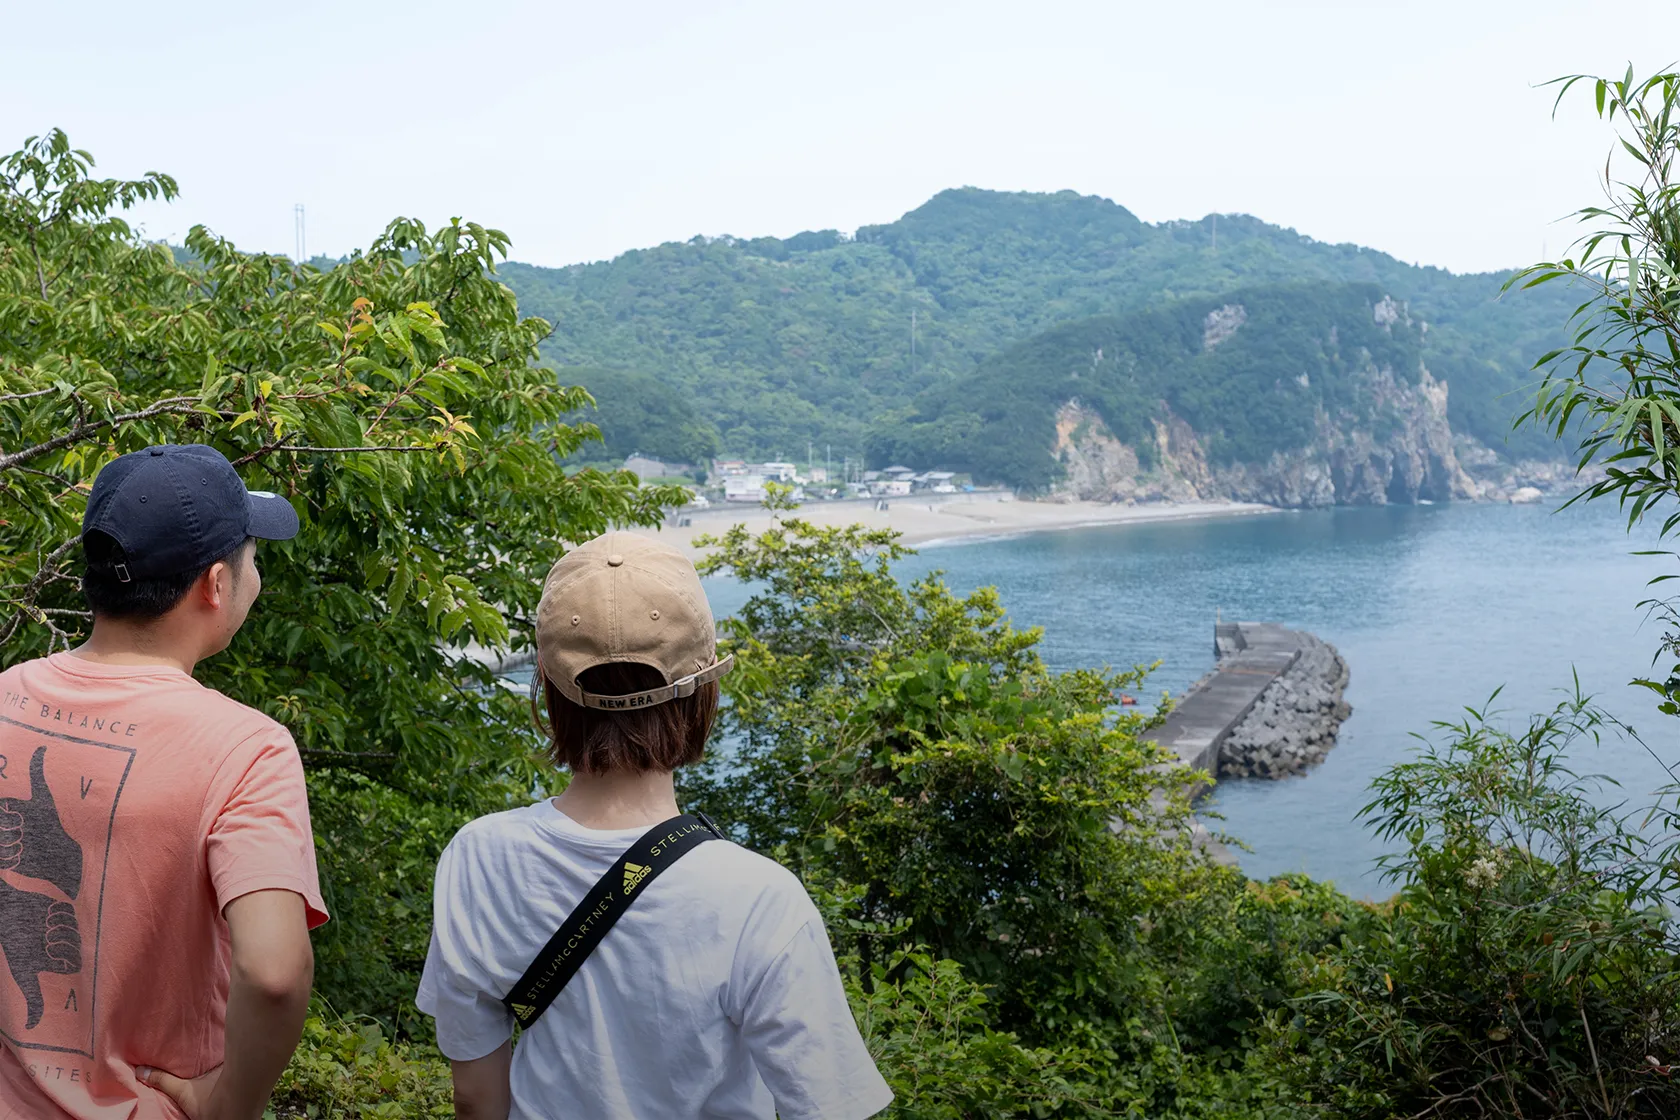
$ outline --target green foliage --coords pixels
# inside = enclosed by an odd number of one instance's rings
[[[562,382],[588,385],[594,404],[579,411],[569,421],[577,423],[593,423],[600,432],[603,446],[587,446],[578,456],[620,462],[635,452],[668,462],[705,467],[718,452],[717,433],[697,415],[693,402],[679,389],[663,384],[651,375],[627,370],[567,367],[559,371]]]
[[[1384,324],[1374,316],[1384,294],[1372,285],[1300,284],[1241,290],[1219,297],[1180,301],[1161,308],[1064,324],[983,360],[973,374],[923,395],[903,423],[885,428],[870,441],[871,457],[925,467],[941,464],[1030,491],[1043,491],[1056,479],[1054,416],[1063,403],[1076,399],[1095,409],[1115,436],[1147,457],[1156,445],[1154,422],[1176,414],[1200,434],[1214,463],[1265,461],[1274,452],[1299,449],[1312,439],[1320,409],[1346,428],[1380,429],[1391,407],[1371,388],[1371,372],[1386,369],[1402,382],[1416,383],[1422,364],[1425,332],[1408,318]],[[1243,309],[1241,326],[1210,349],[1203,341],[1208,315],[1226,307]]]
[[[524,707],[461,651],[469,642],[500,651],[527,644],[540,577],[567,540],[585,539],[612,524],[650,524],[687,496],[679,488],[639,489],[632,475],[562,468],[585,434],[561,421],[588,400],[533,364],[547,324],[520,316],[512,293],[493,274],[508,242],[500,232],[456,221],[436,231],[399,219],[369,248],[326,270],[238,250],[198,226],[188,235],[189,262],[138,238],[113,210],[176,191],[162,174],[129,183],[91,178],[92,160],[55,131],[0,161],[0,660],[7,665],[73,643],[88,624],[76,586],[77,536],[90,480],[113,456],[157,442],[207,442],[229,455],[250,485],[287,496],[303,523],[297,540],[261,549],[264,595],[231,650],[201,667],[201,680],[287,724],[310,766],[323,878],[336,920],[318,934],[319,984],[337,1006],[396,1018],[420,961],[431,861],[457,822],[526,796],[550,772],[536,761]]]
[[[958,963],[913,952],[889,969],[874,965],[867,991],[856,978],[855,962],[846,961],[848,995],[860,1029],[870,1042],[872,1055],[895,1094],[895,1105],[886,1116],[906,1120],[999,1120],[1027,1116],[1105,1115],[1105,1102],[1098,1098],[1091,1082],[1093,1055],[1076,1047],[1026,1048],[1011,1034],[988,1027],[984,989],[966,977]]]
[[[947,388],[996,351],[1070,320],[1125,314],[1185,300],[1217,300],[1236,289],[1311,282],[1375,284],[1430,324],[1423,355],[1433,374],[1450,382],[1449,416],[1453,426],[1500,450],[1538,457],[1556,454],[1547,437],[1509,430],[1534,359],[1563,340],[1560,325],[1575,302],[1563,287],[1500,296],[1502,274],[1458,276],[1350,245],[1329,245],[1239,214],[1149,226],[1107,200],[1073,194],[999,193],[968,188],[943,192],[894,223],[863,228],[851,239],[828,231],[787,238],[702,238],[626,253],[612,261],[557,269],[507,264],[502,271],[525,307],[563,326],[543,347],[549,358],[572,365],[609,365],[655,371],[663,383],[689,392],[730,453],[785,458],[798,454],[809,439],[840,454],[859,455],[880,419],[904,412],[925,390]]]
[[[1518,420],[1578,445],[1580,467],[1599,462],[1604,473],[1571,501],[1613,498],[1628,515],[1630,528],[1652,512],[1663,510],[1662,535],[1680,528],[1680,509],[1664,508],[1680,496],[1680,173],[1680,71],[1636,79],[1631,67],[1621,80],[1578,75],[1557,80],[1559,101],[1578,85],[1592,90],[1597,113],[1618,130],[1614,156],[1632,158],[1633,179],[1617,181],[1606,161],[1604,186],[1608,203],[1582,209],[1577,217],[1590,228],[1564,260],[1536,264],[1514,276],[1506,286],[1527,289],[1566,283],[1586,296],[1572,317],[1575,330],[1571,344],[1543,355],[1536,365],[1546,373],[1530,408]],[[1654,608],[1669,626],[1656,659],[1673,658],[1664,678],[1636,681],[1659,694],[1664,714],[1680,715],[1680,614],[1672,601],[1653,600],[1640,605]]]
[[[529,800],[528,787],[517,788],[513,779],[472,775],[487,764],[485,755],[464,750],[460,763],[437,775],[441,788],[403,788],[343,767],[313,767],[308,776],[312,820],[320,863],[323,898],[334,920],[315,934],[316,989],[343,1009],[374,1018],[402,1037],[430,1038],[433,1022],[416,1009],[413,998],[429,944],[433,878],[439,853],[458,829],[476,816]],[[553,773],[515,754],[518,767],[530,765],[534,783],[556,781]]]
[[[1635,160],[1636,178],[1629,183],[1613,179],[1606,163],[1608,205],[1584,208],[1577,217],[1592,227],[1564,260],[1533,265],[1513,277],[1507,285],[1529,288],[1566,279],[1589,295],[1572,316],[1577,330],[1571,345],[1544,355],[1536,365],[1547,373],[1530,409],[1523,417],[1565,439],[1578,418],[1588,425],[1580,444],[1582,465],[1601,459],[1606,475],[1582,494],[1587,500],[1613,496],[1628,512],[1631,526],[1648,511],[1680,495],[1680,182],[1674,162],[1680,154],[1680,72],[1636,80],[1631,70],[1621,81],[1579,75],[1561,80],[1559,100],[1580,83],[1592,88],[1598,113],[1619,128],[1619,149]],[[1680,524],[1680,512],[1672,512],[1662,524],[1665,535]]]
[[[389,1041],[377,1023],[342,1020],[317,1007],[307,1019],[298,1051],[277,1085],[264,1120],[407,1120],[412,1117],[452,1117],[455,1113],[449,1064],[432,1047]]]
[[[1387,866],[1402,890],[1360,936],[1348,938],[1318,959],[1307,982],[1317,990],[1274,1021],[1275,1066],[1301,1095],[1339,1116],[1376,1118],[1395,1116],[1664,1117],[1680,1109],[1680,1087],[1667,1068],[1680,1052],[1680,974],[1670,902],[1680,881],[1673,839],[1654,844],[1650,826],[1670,834],[1676,820],[1671,790],[1650,817],[1630,819],[1598,806],[1597,781],[1577,777],[1566,761],[1622,727],[1577,693],[1518,733],[1503,731],[1474,709],[1459,725],[1438,725],[1446,739],[1380,778],[1364,815],[1382,838],[1405,842]]]

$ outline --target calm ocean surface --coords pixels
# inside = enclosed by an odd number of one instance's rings
[[[1680,763],[1680,722],[1655,713],[1652,694],[1626,682],[1647,673],[1662,630],[1638,608],[1652,576],[1679,569],[1671,558],[1630,556],[1635,549],[1656,547],[1654,530],[1628,534],[1613,507],[1601,504],[1554,513],[1552,507],[1467,504],[1297,512],[1205,521],[1103,527],[930,547],[902,567],[907,578],[937,567],[956,592],[995,584],[1016,625],[1043,627],[1042,653],[1054,668],[1162,662],[1139,699],[1182,690],[1212,667],[1214,617],[1277,622],[1314,632],[1339,648],[1352,670],[1346,698],[1354,709],[1326,762],[1303,777],[1281,781],[1236,780],[1221,785],[1203,804],[1224,817],[1221,827],[1253,848],[1239,857],[1246,872],[1259,878],[1294,870],[1333,881],[1352,893],[1381,898],[1389,893],[1372,866],[1382,848],[1355,819],[1373,777],[1417,747],[1412,733],[1429,733],[1431,720],[1454,720],[1504,686],[1495,707],[1514,725],[1555,702],[1575,671],[1606,708],[1631,723],[1665,764]],[[1578,768],[1615,777],[1629,801],[1642,805],[1669,777],[1650,751],[1618,741],[1577,758]],[[741,586],[715,579],[708,585],[717,614],[728,614],[744,597]]]

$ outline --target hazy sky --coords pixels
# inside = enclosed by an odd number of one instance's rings
[[[945,187],[1100,193],[1151,221],[1244,211],[1327,241],[1352,241],[1463,272],[1527,263],[1572,238],[1564,215],[1591,201],[1611,136],[1578,97],[1553,121],[1550,93],[1535,86],[1565,72],[1660,68],[1680,59],[1680,2],[1493,2],[1341,4],[1056,2],[972,3],[497,3],[88,3],[9,5],[0,53],[0,152],[49,127],[62,127],[113,176],[163,169],[180,179],[182,198],[140,214],[148,235],[176,240],[199,221],[248,248],[293,251],[293,204],[306,205],[309,252],[339,253],[369,241],[391,216],[467,217],[508,231],[515,258],[555,266],[700,234],[777,235],[890,221]]]

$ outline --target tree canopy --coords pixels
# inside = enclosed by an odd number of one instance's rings
[[[509,243],[503,233],[459,220],[434,231],[397,219],[370,248],[327,270],[239,250],[200,227],[187,236],[188,262],[134,234],[119,213],[143,198],[173,198],[177,184],[162,173],[127,182],[93,177],[93,158],[53,131],[0,162],[0,664],[9,664],[74,642],[89,623],[78,593],[80,519],[92,478],[114,456],[158,442],[210,443],[233,461],[251,486],[287,496],[303,524],[295,541],[262,547],[263,596],[235,645],[202,667],[202,680],[289,726],[309,765],[327,901],[335,916],[320,942],[320,984],[333,1000],[396,1012],[409,998],[402,975],[423,959],[430,860],[452,825],[540,782],[525,712],[464,649],[512,650],[527,642],[541,575],[565,547],[617,523],[650,524],[687,496],[679,489],[639,489],[633,476],[561,467],[585,437],[560,419],[588,401],[536,364],[547,323],[520,315],[513,295],[493,274]]]

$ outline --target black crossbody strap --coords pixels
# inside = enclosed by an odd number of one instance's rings
[[[721,831],[702,813],[680,815],[653,827],[634,842],[585,896],[502,1000],[521,1026],[528,1027],[540,1017],[631,904],[657,876],[692,849],[709,840],[721,838]]]

